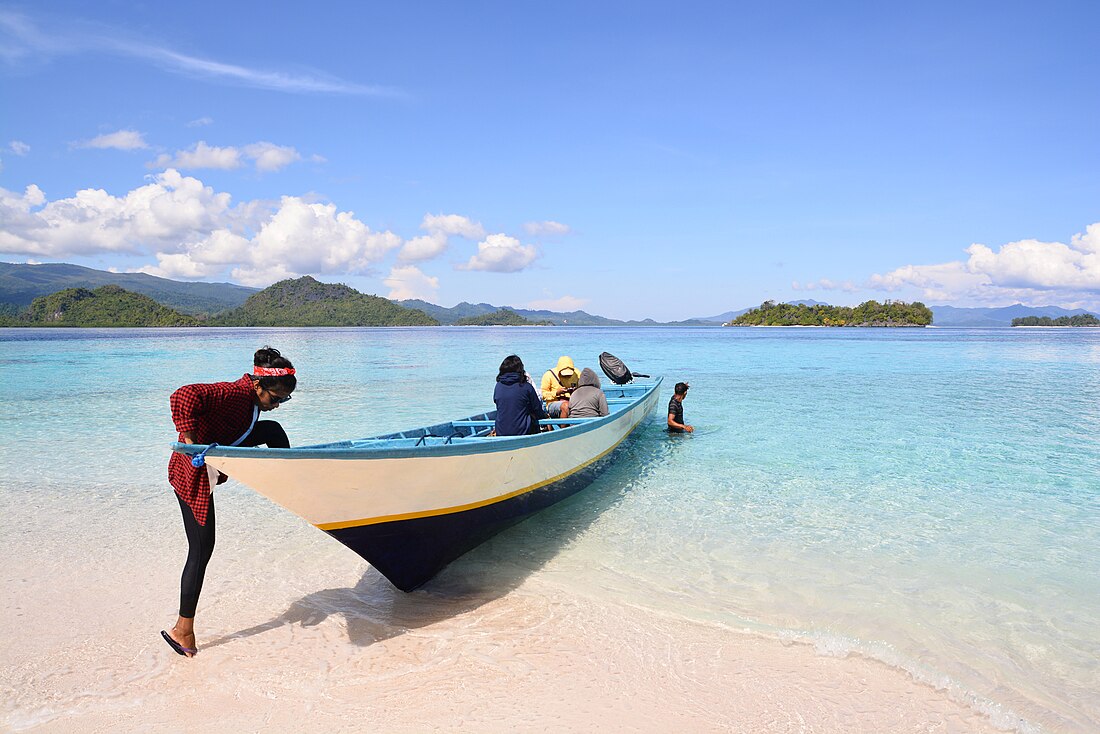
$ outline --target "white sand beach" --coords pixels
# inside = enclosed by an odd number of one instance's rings
[[[229,537],[209,581],[199,619],[201,653],[192,660],[177,656],[160,640],[158,629],[172,621],[171,580],[179,559],[148,537],[157,552],[140,560],[145,571],[115,576],[114,569],[128,563],[126,550],[105,546],[102,556],[79,565],[63,551],[50,558],[18,555],[9,562],[0,631],[0,688],[4,689],[3,729],[28,732],[321,731],[514,731],[978,732],[998,730],[971,709],[881,663],[857,656],[831,657],[806,644],[793,644],[578,596],[541,577],[520,575],[504,587],[480,588],[493,552],[444,576],[428,590],[406,595],[393,589],[376,572],[320,534],[279,521],[273,529],[305,553],[264,548],[249,555],[238,538]],[[325,560],[323,572],[309,560],[318,554]],[[264,580],[265,568],[277,569],[278,578]]]
[[[150,629],[141,634],[134,628],[104,647],[89,640],[38,659],[4,660],[4,689],[15,691],[19,707],[7,712],[7,727],[17,731],[350,731],[366,725],[377,731],[589,731],[966,732],[997,731],[986,721],[942,694],[872,660],[821,656],[804,644],[789,645],[703,626],[655,618],[640,611],[549,599],[521,589],[506,597],[430,625],[386,638],[388,627],[368,616],[330,615],[311,627],[309,617],[241,637],[218,636],[192,661],[175,656]],[[215,629],[236,629],[247,620],[210,620]]]

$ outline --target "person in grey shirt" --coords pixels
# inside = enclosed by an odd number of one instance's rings
[[[584,368],[581,372],[578,385],[570,396],[569,418],[606,416],[610,413],[605,395],[601,388],[599,378],[591,368]]]

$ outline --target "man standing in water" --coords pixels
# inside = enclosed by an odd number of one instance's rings
[[[682,402],[686,395],[689,388],[689,384],[685,382],[680,382],[675,385],[674,394],[670,400],[668,411],[667,423],[669,432],[676,433],[689,432],[693,432],[693,426],[684,423],[683,409]]]

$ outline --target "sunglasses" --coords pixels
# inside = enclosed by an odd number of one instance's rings
[[[292,399],[292,395],[280,396],[274,394],[269,391],[268,392],[271,402],[277,405],[284,403]]]

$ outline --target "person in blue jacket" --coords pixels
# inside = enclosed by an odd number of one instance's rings
[[[539,432],[538,420],[549,417],[535,388],[528,380],[521,359],[515,355],[510,355],[503,360],[500,366],[494,393],[494,401],[497,407],[497,415],[495,423],[495,435],[500,436],[524,435]]]

